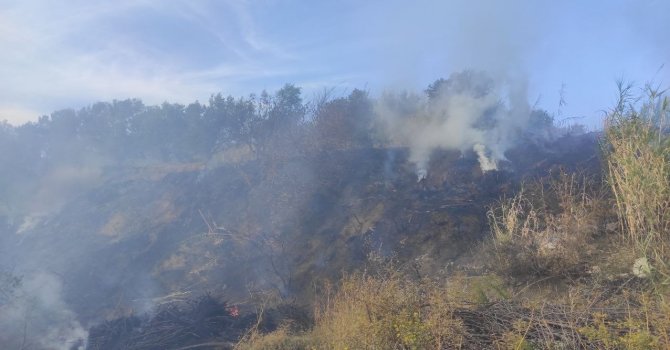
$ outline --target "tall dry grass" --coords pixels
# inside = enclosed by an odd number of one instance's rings
[[[670,256],[670,136],[669,132],[670,100],[665,92],[647,85],[643,97],[635,97],[632,90],[633,86],[619,83],[619,103],[607,116],[605,128],[605,140],[603,148],[609,184],[613,193],[620,225],[627,241],[641,258],[647,259],[655,272],[663,274],[666,278],[670,278],[670,268],[668,260]]]

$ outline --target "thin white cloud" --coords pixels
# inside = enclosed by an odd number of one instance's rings
[[[629,71],[638,79],[648,78],[667,57],[668,47],[663,40],[666,26],[662,20],[666,2],[643,1],[644,6],[631,2],[631,11],[601,4],[554,4],[549,7],[529,0],[516,0],[504,6],[493,0],[435,2],[423,1],[317,2],[220,0],[74,0],[63,2],[44,0],[0,1],[0,110],[11,123],[24,122],[26,113],[47,114],[58,108],[78,107],[100,100],[140,97],[148,103],[168,101],[184,103],[208,98],[211,93],[245,94],[265,87],[273,88],[284,82],[313,85],[319,82],[346,85],[370,83],[378,89],[384,84],[401,84],[405,88],[420,88],[433,79],[459,69],[476,67],[507,71],[509,66],[527,68],[535,89],[530,93],[534,99],[540,93],[551,105],[562,82],[571,87],[568,112],[600,108],[607,103],[593,91],[611,91],[615,78]],[[634,25],[620,19],[627,17],[619,12],[625,12]],[[581,70],[588,70],[589,80]],[[617,0],[618,5],[629,2]]]
[[[243,38],[248,45],[255,50],[262,53],[267,53],[281,59],[295,59],[296,55],[287,51],[286,49],[265,39],[259,34],[259,30],[250,12],[249,6],[250,6],[249,2],[232,2],[233,8],[241,26]]]
[[[268,43],[263,37],[253,18],[250,4],[237,2],[219,3],[183,1],[169,3],[155,1],[78,1],[56,4],[45,1],[17,2],[0,6],[0,59],[0,118],[15,124],[25,122],[29,113],[35,113],[31,119],[54,110],[103,100],[139,97],[149,103],[160,103],[164,101],[186,103],[197,99],[204,100],[212,93],[223,90],[238,92],[232,84],[240,85],[253,80],[286,76],[295,73],[288,63],[296,57],[277,45]],[[138,39],[122,27],[118,31],[104,27],[101,23],[113,24],[121,17],[139,13],[149,18],[160,13],[183,19],[182,25],[189,25],[205,34],[214,35],[231,55],[214,65],[188,61],[185,66],[175,57],[188,54],[175,49],[168,52],[155,42]]]

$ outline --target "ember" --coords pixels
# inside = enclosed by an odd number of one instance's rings
[[[229,307],[227,310],[230,316],[234,318],[238,318],[240,316],[240,312],[238,307],[236,306],[231,306],[233,307]]]

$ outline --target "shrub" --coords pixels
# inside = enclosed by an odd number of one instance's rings
[[[433,342],[445,343],[450,324],[449,311],[442,308],[428,309],[428,299],[435,295],[428,296],[420,284],[405,277],[398,271],[390,270],[374,276],[363,273],[354,274],[344,278],[337,293],[325,304],[317,321],[315,332],[328,348],[343,349],[419,349],[434,348]],[[458,338],[457,331],[454,337]],[[429,318],[431,322],[425,322]]]
[[[502,286],[502,281],[494,276],[473,276],[455,275],[440,283],[435,279],[408,277],[413,275],[393,262],[385,261],[386,265],[345,276],[340,282],[337,291],[326,292],[321,295],[323,300],[316,312],[316,324],[311,334],[314,346],[319,349],[449,349],[465,348],[470,338],[464,319],[479,314],[474,310],[507,298],[509,294]]]

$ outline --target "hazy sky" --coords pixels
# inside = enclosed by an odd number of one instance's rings
[[[354,87],[367,88],[374,96],[389,88],[422,89],[432,81],[463,68],[485,69],[498,74],[528,77],[530,102],[557,114],[560,88],[565,85],[563,117],[585,116],[588,124],[595,125],[601,110],[613,105],[617,77],[642,83],[651,79],[665,86],[670,85],[670,63],[670,20],[670,0],[539,1],[453,0],[447,1],[277,0],[239,1],[173,0],[80,0],[62,1],[0,0],[0,118],[15,124],[67,107],[79,108],[97,101],[138,97],[148,103],[206,101],[212,93],[244,95],[264,89],[272,90],[289,81],[303,87],[307,94],[329,86],[345,91]]]

